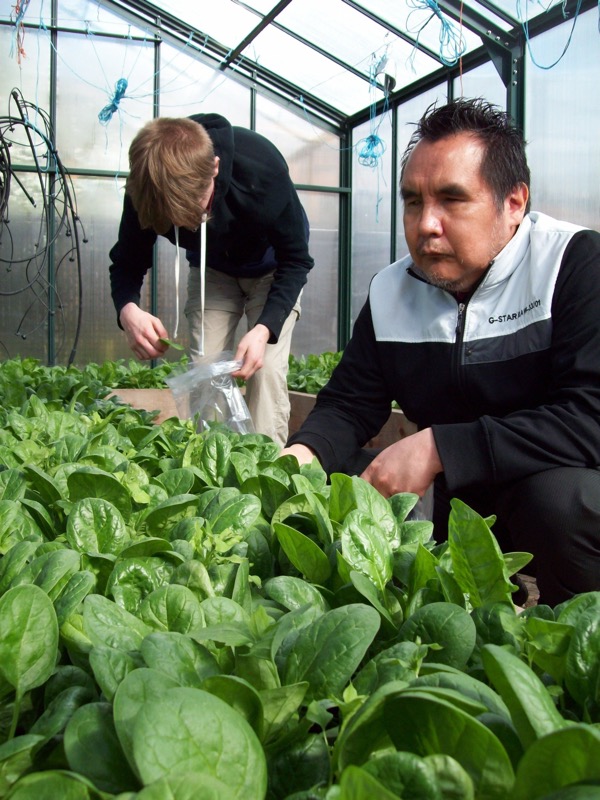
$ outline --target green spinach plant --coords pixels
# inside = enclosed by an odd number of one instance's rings
[[[528,553],[501,554],[493,534],[493,518],[484,519],[458,500],[453,500],[448,543],[434,545],[429,522],[413,516],[418,497],[405,493],[386,500],[360,478],[337,474],[328,479],[316,462],[301,467],[263,435],[239,435],[218,426],[199,434],[191,420],[170,419],[157,426],[147,414],[94,395],[86,383],[60,397],[33,392],[11,405],[7,386],[0,419],[0,798],[25,799],[213,800],[343,800],[367,798],[550,800],[597,797],[600,778],[599,591],[581,595],[555,608],[539,606],[520,611],[512,603],[512,575],[529,563]]]

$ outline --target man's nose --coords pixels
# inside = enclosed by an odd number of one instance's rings
[[[419,221],[419,230],[422,235],[439,235],[442,233],[443,229],[440,210],[436,204],[423,204]]]

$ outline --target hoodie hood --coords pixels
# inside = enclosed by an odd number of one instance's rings
[[[233,165],[234,143],[234,135],[232,126],[226,118],[216,113],[199,113],[189,117],[204,127],[213,142],[215,154],[219,159],[219,171],[215,181],[215,190],[213,203],[218,203],[228,192],[231,184]]]

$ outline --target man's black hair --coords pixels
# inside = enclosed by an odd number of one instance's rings
[[[401,160],[401,177],[409,157],[416,145],[422,140],[434,142],[449,136],[461,133],[472,133],[486,147],[481,166],[481,175],[493,192],[498,208],[502,208],[505,199],[515,187],[524,184],[530,189],[530,173],[525,153],[525,142],[522,132],[515,127],[509,115],[500,108],[480,98],[473,99],[460,99],[439,107],[435,103],[429,106],[417,124]],[[526,211],[531,207],[529,200]]]

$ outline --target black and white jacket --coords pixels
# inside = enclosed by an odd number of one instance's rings
[[[426,283],[413,272],[410,256],[389,266],[373,277],[367,302],[356,321],[352,337],[330,382],[320,393],[314,411],[290,443],[301,442],[314,449],[328,473],[334,471],[381,429],[394,399],[419,428],[432,427],[449,490],[484,485],[500,485],[555,466],[600,466],[600,234],[532,211],[496,258],[467,303],[459,303],[452,294]]]

